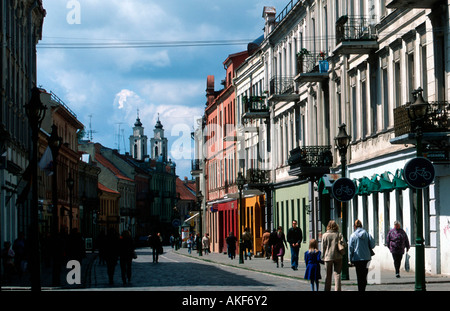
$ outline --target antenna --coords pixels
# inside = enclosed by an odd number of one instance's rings
[[[91,141],[93,141],[93,135],[91,134],[96,133],[98,132],[93,130],[92,129],[92,122],[91,124],[92,117],[93,115],[91,114],[87,116],[89,117],[89,123],[88,138]]]

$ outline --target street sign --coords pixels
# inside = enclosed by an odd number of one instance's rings
[[[181,224],[181,220],[179,219],[173,219],[172,222],[172,226],[175,227],[179,227]]]
[[[435,170],[433,165],[431,161],[426,158],[422,157],[418,157],[413,159],[412,159],[407,162],[404,168],[403,175],[405,181],[412,187],[418,189],[426,188],[431,184],[434,179],[435,175]]]
[[[350,201],[355,196],[356,190],[356,186],[352,180],[348,178],[344,177],[337,179],[333,184],[332,189],[332,193],[335,199],[342,202]]]

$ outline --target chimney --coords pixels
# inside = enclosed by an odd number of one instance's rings
[[[263,12],[262,16],[265,20],[264,34],[264,38],[266,38],[268,36],[275,26],[276,25],[275,21],[276,15],[276,9],[273,7],[265,6],[263,10]]]

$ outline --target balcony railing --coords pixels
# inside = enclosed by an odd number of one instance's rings
[[[244,109],[243,118],[268,118],[270,115],[269,111],[269,107],[266,101],[266,97],[264,96],[244,96],[243,99]]]
[[[333,161],[331,150],[331,146],[306,146],[302,147],[298,147],[290,151],[290,156],[288,160],[288,164],[290,165],[289,175],[293,176],[304,177],[309,177],[313,176],[318,177],[322,176],[328,173]]]
[[[428,117],[425,121],[422,127],[423,132],[450,132],[450,102],[429,102],[430,107],[429,108]],[[408,103],[405,105],[401,106],[394,109],[394,132],[396,137],[406,134],[415,132],[416,125],[412,123],[408,116],[407,107],[412,103]]]
[[[377,40],[377,35],[373,21],[373,18],[369,18],[362,16],[341,16],[336,23],[336,44],[349,40]]]
[[[297,54],[297,74],[298,74],[295,78],[295,82],[319,82],[324,80],[328,78],[329,65],[327,60],[325,60],[325,55],[323,52],[317,53],[311,53],[307,52],[307,54]]]
[[[288,93],[292,93],[294,90],[294,77],[276,76],[270,80],[270,95],[280,95]]]
[[[376,25],[376,18],[372,17],[370,18],[362,16],[346,16],[346,15],[339,18],[336,23],[336,44],[337,48],[333,53],[346,54],[364,54],[378,48],[378,43],[377,41],[378,37],[375,25]]]
[[[253,169],[247,169],[246,176],[246,182],[249,184],[261,184],[268,183],[269,181],[269,176],[268,171],[259,169],[251,168]]]
[[[192,159],[191,162],[191,171],[199,171],[201,170],[200,165],[200,159]]]

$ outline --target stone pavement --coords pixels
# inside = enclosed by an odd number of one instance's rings
[[[234,260],[229,259],[227,254],[219,253],[208,253],[201,256],[194,250],[189,254],[187,248],[183,248],[176,250],[169,247],[165,247],[165,252],[175,252],[180,255],[203,261],[242,269],[298,279],[303,279],[306,267],[303,261],[299,261],[299,267],[297,271],[291,270],[289,257],[284,259],[284,267],[277,268],[275,263],[271,259],[259,258],[254,257],[250,260],[244,260],[244,264],[240,264],[238,254]],[[81,285],[67,285],[66,278],[69,269],[61,267],[61,287],[51,287],[51,281],[52,277],[51,268],[43,266],[41,273],[41,283],[43,291],[48,290],[79,288],[90,287],[92,275],[96,275],[91,271],[95,264],[98,254],[89,252],[83,260],[81,267]],[[405,290],[414,289],[415,279],[415,275],[413,271],[409,272],[401,271],[401,278],[396,278],[393,270],[386,270],[377,268],[374,259],[368,275],[368,284],[377,286],[380,285],[380,290],[385,290],[383,285],[399,286],[398,290],[403,290],[400,286],[404,286]],[[426,277],[427,286],[435,284],[439,290],[450,291],[450,276],[442,275],[435,275],[427,274]],[[25,273],[20,280],[16,277],[11,284],[1,286],[3,290],[30,290],[29,273]],[[343,290],[358,290],[354,287],[357,286],[355,268],[349,267],[349,280],[342,280],[342,284]],[[321,283],[323,284],[325,276],[325,269],[323,265],[321,267],[322,278]],[[334,290],[334,284],[331,289]]]
[[[252,257],[252,260],[244,260],[243,264],[239,264],[239,257],[236,253],[236,258],[231,261],[227,254],[219,253],[208,253],[201,256],[194,250],[190,255],[185,247],[175,251],[180,254],[201,260],[213,262],[240,268],[273,274],[287,277],[300,278],[304,277],[306,267],[303,260],[302,262],[303,254],[300,254],[299,266],[297,271],[292,270],[289,257],[284,259],[284,267],[277,268],[275,263],[270,259]],[[375,285],[400,284],[410,284],[414,289],[415,279],[415,275],[414,271],[407,272],[403,270],[400,271],[401,278],[396,278],[394,270],[388,270],[377,268],[376,261],[373,260],[369,269],[368,280],[368,284]],[[426,274],[426,284],[439,283],[446,287],[444,290],[450,290],[450,276],[442,275],[436,275]],[[344,290],[346,286],[357,286],[355,267],[349,267],[349,280],[342,280],[342,286]],[[321,282],[324,283],[325,275],[325,268],[321,264],[321,272],[322,278]],[[331,289],[334,290],[334,282]]]

